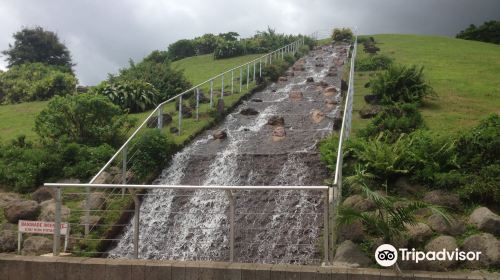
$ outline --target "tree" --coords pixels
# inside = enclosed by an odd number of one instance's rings
[[[32,28],[24,28],[20,31],[13,34],[15,40],[14,45],[9,44],[9,48],[1,53],[7,56],[8,67],[29,63],[38,62],[61,67],[65,71],[72,72],[72,66],[75,66],[72,62],[70,52],[64,44],[60,42],[57,34],[51,31],[47,31],[40,27],[36,27]]]
[[[149,83],[139,80],[135,80],[133,81],[119,81],[111,83],[105,81],[96,87],[92,89],[92,91],[108,97],[110,101],[124,109],[128,110],[132,113],[141,112],[155,107],[158,103],[159,95],[157,90]]]
[[[237,32],[229,31],[231,32],[221,33],[218,36],[227,41],[237,41],[239,36],[240,36]]]
[[[196,54],[194,44],[192,40],[185,39],[181,39],[173,43],[168,46],[168,50],[169,58],[173,61],[179,60],[186,57],[190,57],[195,55]]]
[[[45,109],[41,111],[35,120],[35,132],[45,141],[49,143],[55,143],[63,141],[75,142],[81,144],[92,146],[96,146],[106,143],[112,146],[116,147],[122,143],[130,129],[134,126],[134,122],[126,115],[120,107],[110,102],[107,97],[99,95],[89,94],[82,94],[63,97],[57,96],[50,101]]]
[[[222,40],[221,39],[214,35],[209,33],[210,34],[204,34],[203,36],[195,38],[194,40],[195,50],[197,55],[199,55],[213,53],[217,45],[218,40]]]
[[[473,40],[492,43],[496,44],[500,44],[500,21],[491,20],[484,22],[481,26],[477,27],[473,24],[464,30],[460,31],[455,37],[458,38],[468,40]]]

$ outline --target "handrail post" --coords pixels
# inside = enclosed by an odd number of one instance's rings
[[[179,96],[179,112],[178,129],[178,135],[182,134],[181,133],[182,114],[182,96],[183,95]]]
[[[60,252],[61,222],[61,189],[60,187],[56,187],[55,200],[55,221],[54,226],[53,247],[53,256],[59,256]]]
[[[157,128],[161,130],[163,127],[163,106],[161,106],[158,108],[157,119],[158,117],[157,122]]]
[[[250,64],[247,64],[247,74],[246,72],[247,76],[246,87],[248,90],[249,86],[249,77],[250,79],[249,75],[250,69]]]
[[[240,70],[239,73],[239,93],[243,92],[242,91],[242,67],[240,67],[239,70]]]
[[[136,259],[138,259],[139,253],[138,254],[139,248],[139,237],[140,231],[139,227],[140,223],[140,200],[135,190],[130,188],[129,191],[134,201],[134,208],[133,235],[133,245],[134,249],[133,256]]]
[[[323,236],[324,246],[324,265],[329,265],[329,256],[330,252],[329,247],[329,226],[330,228],[329,221],[329,190],[327,190],[326,192],[325,190],[324,201],[324,232]]]
[[[210,108],[214,107],[213,106],[213,80],[210,80]]]
[[[85,208],[85,214],[84,233],[84,237],[87,238],[89,234],[89,228],[90,210],[90,187],[86,187],[85,189],[86,189]]]
[[[199,90],[197,87],[195,91],[196,93],[196,120],[199,120]]]
[[[123,184],[127,184],[127,150],[128,146],[124,146],[123,150],[122,151],[122,182]],[[122,188],[122,198],[125,194],[125,188]]]
[[[231,190],[228,191],[226,191],[229,201],[229,220],[230,226],[229,230],[230,256],[230,262],[234,262],[234,250],[235,230],[235,208],[234,197]]]
[[[234,94],[234,70],[231,70],[231,94]]]
[[[262,59],[259,59],[259,77],[262,77]]]
[[[222,74],[221,77],[221,99],[223,99],[224,95],[224,74]]]
[[[253,67],[253,81],[255,81],[256,77],[256,63],[254,60]]]

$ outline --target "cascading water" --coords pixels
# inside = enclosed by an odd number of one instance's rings
[[[320,162],[315,143],[331,132],[338,107],[326,107],[321,86],[327,85],[340,88],[341,65],[336,65],[336,61],[345,60],[345,46],[334,47],[328,46],[311,52],[304,60],[304,69],[288,76],[288,82],[272,84],[264,90],[253,95],[253,99],[244,103],[225,119],[218,129],[227,131],[227,140],[214,140],[209,131],[174,156],[171,164],[155,182],[163,184],[221,185],[320,185],[327,175],[325,168]],[[235,256],[237,261],[275,263],[312,263],[317,261],[318,241],[322,226],[322,193],[305,191],[233,191],[236,208]],[[229,202],[225,191],[206,191],[152,190],[144,198],[141,205],[140,226],[139,257],[152,259],[205,260],[227,260],[229,251],[228,230],[228,212]],[[133,250],[133,230],[129,224],[118,243],[109,253],[110,257],[131,257]],[[266,123],[271,116],[284,116],[286,136],[280,141],[273,141],[271,136],[273,128]],[[311,111],[318,109],[325,112],[324,120],[312,123],[309,118]],[[303,92],[303,99],[298,102],[289,100],[289,92],[298,90]],[[250,107],[260,112],[257,116],[243,116],[239,110]],[[316,83],[305,82],[307,77],[312,77]],[[339,75],[328,75],[335,70]],[[323,85],[317,85],[318,81],[323,81]]]

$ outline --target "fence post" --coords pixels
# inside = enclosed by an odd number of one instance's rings
[[[210,108],[214,107],[213,106],[213,80],[210,80]]]
[[[223,99],[224,95],[224,74],[222,74],[221,77],[221,99]]]
[[[230,228],[229,231],[230,237],[229,235],[230,251],[230,262],[234,262],[234,249],[235,229],[234,219],[235,217],[235,211],[234,198],[230,189],[227,193],[229,200],[230,204],[229,215]]]
[[[249,75],[250,69],[250,64],[247,64],[247,74],[246,72],[247,76],[246,87],[248,90],[249,86],[249,77],[250,79]]]
[[[240,67],[239,70],[239,91],[241,94],[242,90],[242,67]]]
[[[85,189],[86,189],[85,208],[85,216],[84,233],[84,237],[87,238],[89,233],[89,228],[90,210],[90,187],[86,187]]]
[[[253,67],[253,81],[255,81],[256,77],[256,63],[254,60]]]
[[[329,247],[329,190],[327,190],[326,192],[325,190],[324,203],[324,232],[323,236],[324,244],[324,265],[329,265],[329,256],[330,252]]]
[[[122,148],[122,184],[127,184],[127,173],[126,175],[127,169],[127,146],[124,146],[123,150]],[[125,188],[122,188],[122,197],[124,196],[125,192]]]
[[[60,244],[61,222],[61,191],[60,187],[56,187],[55,200],[55,221],[54,226],[53,247],[53,256],[59,256],[60,252]],[[88,220],[85,221],[88,223]]]
[[[262,77],[262,59],[259,59],[259,77]]]
[[[134,227],[133,236],[133,241],[134,251],[133,255],[135,259],[138,259],[139,236],[139,232],[140,212],[140,200],[137,195],[135,190],[131,189],[128,190],[131,194],[134,201],[134,214],[133,229]]]
[[[183,95],[179,96],[179,113],[178,130],[178,135],[182,134],[181,133],[181,129],[182,115],[182,96]]]
[[[199,89],[197,88],[195,89],[196,95],[196,120],[199,120]]]
[[[234,94],[234,70],[231,70],[231,94]]]
[[[157,128],[161,130],[163,127],[163,108],[162,106],[158,108],[157,119],[158,117],[157,122]]]

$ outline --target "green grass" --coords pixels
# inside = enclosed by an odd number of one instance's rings
[[[48,101],[43,101],[41,102],[33,102],[10,105],[0,105],[0,136],[1,140],[5,141],[13,139],[17,136],[23,134],[30,138],[36,137],[35,131],[33,131],[35,116],[44,109]]]
[[[481,119],[492,113],[500,113],[500,60],[500,46],[486,43],[443,37],[415,35],[373,35],[381,54],[385,54],[395,59],[395,63],[424,65],[425,69],[424,73],[427,79],[438,95],[437,99],[430,99],[420,108],[428,127],[433,130],[445,133],[454,133],[468,127],[474,126]],[[355,76],[355,90],[353,124],[354,133],[367,124],[370,120],[361,120],[356,110],[361,109],[365,104],[363,96],[369,93],[369,89],[364,88],[365,83],[369,81],[371,72],[357,72]],[[368,55],[363,52],[363,46],[358,44],[358,59]]]

